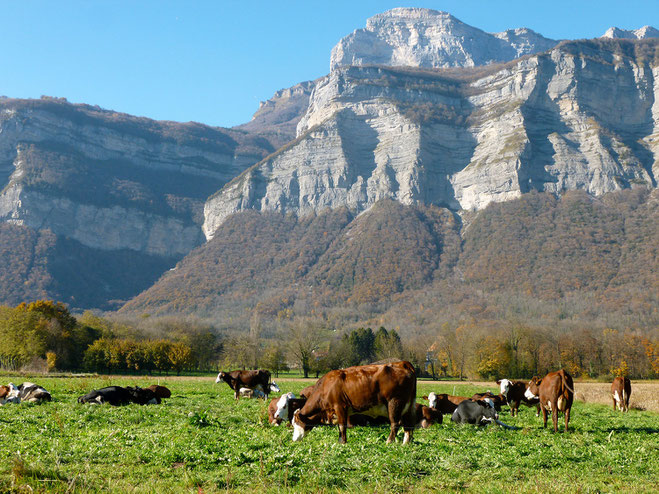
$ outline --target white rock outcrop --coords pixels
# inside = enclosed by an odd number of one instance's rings
[[[340,66],[355,65],[409,66],[430,68],[447,67],[469,67],[488,64],[494,62],[506,62],[524,55],[545,51],[556,45],[557,41],[546,38],[527,28],[512,29],[501,33],[490,34],[462,22],[446,12],[417,8],[396,8],[369,18],[365,28],[356,30],[339,41],[332,51],[330,63],[330,71]]]
[[[361,66],[339,67],[318,83],[312,95],[307,113],[298,125],[298,139],[238,177],[205,203],[204,233],[209,240],[228,215],[246,209],[277,211],[302,215],[327,208],[346,206],[362,212],[381,198],[391,198],[406,204],[419,203],[443,205],[455,210],[479,210],[493,201],[504,201],[534,189],[559,194],[564,190],[582,189],[594,195],[633,186],[656,187],[659,167],[659,69],[651,59],[638,59],[616,53],[607,43],[563,43],[551,51],[485,70],[464,72]],[[656,41],[644,41],[646,50],[659,50]]]

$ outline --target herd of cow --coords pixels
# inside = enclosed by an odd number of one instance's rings
[[[393,363],[358,366],[328,372],[313,385],[303,389],[298,399],[291,391],[271,400],[268,407],[270,424],[292,423],[294,429],[293,440],[298,441],[314,426],[333,424],[338,426],[340,443],[346,443],[346,428],[361,425],[390,424],[390,432],[386,443],[394,441],[399,429],[404,428],[403,444],[411,442],[414,429],[442,423],[444,414],[450,414],[453,422],[480,425],[495,423],[510,429],[517,429],[500,422],[498,413],[503,405],[509,405],[511,416],[517,416],[520,404],[536,408],[536,415],[543,414],[544,427],[547,426],[548,414],[552,416],[554,431],[558,432],[558,413],[563,412],[565,419],[565,428],[567,432],[574,395],[574,384],[571,376],[564,370],[549,373],[543,378],[535,377],[528,382],[503,379],[497,381],[501,394],[495,395],[489,391],[468,397],[431,393],[423,398],[428,400],[428,406],[416,403],[416,375],[414,367],[408,362],[402,361]],[[243,396],[267,398],[270,392],[280,389],[270,381],[270,372],[266,370],[240,371],[218,373],[216,383],[225,382],[233,389],[236,400]],[[611,389],[614,410],[618,407],[623,411],[628,411],[631,386],[628,378],[617,377],[613,382]]]
[[[564,413],[567,432],[574,395],[574,384],[571,376],[564,370],[549,373],[544,378],[535,377],[528,382],[503,379],[497,381],[501,394],[495,395],[489,391],[468,397],[431,393],[423,398],[428,400],[428,406],[416,403],[417,379],[415,370],[410,362],[401,361],[392,363],[357,366],[328,372],[313,385],[302,389],[299,399],[289,392],[271,400],[268,407],[270,424],[292,423],[293,429],[293,441],[299,440],[315,426],[333,424],[338,426],[340,443],[346,443],[346,429],[355,426],[389,424],[391,429],[386,443],[394,441],[400,428],[404,429],[403,444],[411,442],[414,430],[442,423],[444,414],[451,414],[452,422],[480,425],[496,424],[511,429],[517,429],[500,422],[498,413],[503,405],[509,405],[511,416],[517,415],[521,404],[536,408],[536,415],[543,414],[544,428],[551,413],[554,431],[558,432],[558,412]],[[161,403],[162,399],[171,397],[171,391],[163,386],[153,385],[146,388],[112,386],[93,391],[78,398],[79,403],[122,405],[133,403],[144,405]],[[270,392],[281,392],[267,370],[236,371],[218,373],[216,383],[225,382],[233,389],[235,398],[243,397],[268,399]],[[51,395],[42,387],[29,382],[18,385],[0,386],[0,405],[11,403],[51,401]],[[628,412],[631,384],[628,378],[618,377],[612,382],[611,393],[614,407]]]

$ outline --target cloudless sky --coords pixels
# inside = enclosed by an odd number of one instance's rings
[[[276,90],[325,75],[329,70],[330,51],[340,38],[365,25],[368,17],[398,6],[431,8],[448,12],[464,22],[488,32],[498,32],[509,28],[528,27],[553,40],[599,37],[612,25],[624,29],[636,29],[646,25],[659,26],[659,0],[447,0],[443,1],[333,0],[323,2],[310,0],[253,1],[245,0],[172,1],[162,0],[0,0],[0,17],[2,21],[2,48],[0,52],[0,93],[10,97],[37,98],[43,95],[66,97],[71,102],[91,104],[114,110],[157,119],[200,122],[212,125],[231,126],[249,121],[260,101],[270,98]]]

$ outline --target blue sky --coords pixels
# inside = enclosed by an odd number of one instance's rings
[[[498,32],[509,28],[528,27],[550,38],[571,39],[597,37],[612,25],[628,30],[650,25],[659,28],[659,0],[582,0],[541,2],[536,0],[384,1],[365,0],[301,1],[194,1],[52,0],[0,0],[2,35],[0,94],[12,97],[56,96],[150,118],[183,121],[196,121],[212,125],[231,126],[248,121],[261,100],[268,99],[276,90],[325,75],[329,69],[330,50],[340,38],[363,26],[368,17],[397,6],[414,6],[446,11],[466,23],[489,32]]]

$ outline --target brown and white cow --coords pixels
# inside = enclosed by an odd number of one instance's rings
[[[293,392],[288,392],[280,397],[271,399],[268,408],[268,415],[269,423],[273,425],[279,425],[283,422],[291,423],[294,412],[303,406],[306,402],[306,398],[296,398]]]
[[[264,399],[267,399],[270,392],[270,372],[266,370],[237,370],[229,372],[220,372],[217,377],[215,382],[218,383],[222,381],[226,382],[234,392],[235,400],[239,399],[241,388],[257,389],[264,393]]]
[[[411,442],[415,425],[416,405],[416,374],[412,364],[404,361],[387,364],[374,364],[331,371],[320,378],[304,406],[295,412],[292,421],[294,428],[293,441],[303,439],[305,432],[317,425],[335,423],[339,426],[339,443],[345,443],[347,439],[348,416],[355,414],[367,415],[371,417],[387,416],[390,424],[390,433],[386,443],[393,442],[401,425],[404,429],[403,444]]]
[[[506,379],[502,379],[495,382],[500,386],[500,393],[506,400],[510,408],[511,416],[515,416],[518,415],[519,406],[522,403],[527,406],[536,408],[536,416],[540,416],[540,409],[539,400],[535,398],[529,399],[524,395],[528,387],[528,382],[519,380],[513,381]]]
[[[549,373],[545,377],[541,379],[537,376],[532,378],[525,393],[526,398],[530,400],[538,398],[542,410],[545,429],[547,425],[547,416],[548,412],[552,412],[552,419],[554,427],[554,432],[558,432],[558,412],[564,412],[565,418],[565,431],[568,431],[568,426],[571,408],[574,396],[574,390],[573,379],[567,371],[562,369],[558,371]]]
[[[616,377],[613,381],[611,387],[611,393],[613,401],[613,410],[615,411],[617,405],[623,413],[629,411],[629,401],[631,393],[631,383],[628,377]]]
[[[416,428],[427,428],[434,424],[443,424],[443,416],[442,412],[434,408],[417,403],[416,405]]]
[[[470,398],[467,397],[449,395],[447,394],[437,394],[432,392],[427,396],[422,397],[429,400],[429,406],[439,411],[443,414],[452,414],[461,402]]]

